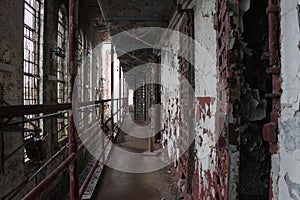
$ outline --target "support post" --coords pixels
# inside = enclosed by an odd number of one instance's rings
[[[104,114],[105,110],[104,103],[103,101],[101,104],[101,130],[103,130],[104,126]],[[104,131],[102,131],[100,132],[101,148],[101,153],[105,154],[104,153],[104,139],[105,139],[104,135]],[[105,164],[104,163],[104,161],[105,157],[104,155],[102,158],[101,156],[101,163]]]
[[[122,97],[122,107],[123,107],[122,111],[124,111],[126,105],[125,104],[125,89],[124,91],[125,87],[124,84],[125,86],[125,78],[123,74],[122,85],[122,89],[123,87],[122,94],[123,92]],[[125,111],[126,113],[126,110]]]
[[[77,44],[77,38],[78,16],[78,0],[69,0],[69,38],[68,45],[69,49],[68,56],[69,54],[68,63],[68,73],[70,78],[69,83],[69,99],[72,103],[73,98],[73,93],[75,80],[77,73]],[[69,126],[68,127],[69,151],[69,156],[76,154],[74,161],[70,163],[69,168],[69,173],[70,195],[70,200],[79,200],[79,190],[78,167],[78,160],[77,153],[78,146],[77,135],[74,122],[73,116],[71,110],[69,110],[68,121]]]
[[[278,38],[279,33],[278,14],[280,10],[279,4],[278,6],[279,1],[268,0],[268,7],[266,11],[268,15],[269,29],[269,53],[270,51],[269,59],[270,67],[265,71],[272,76],[272,92],[266,95],[266,97],[272,98],[272,110],[270,116],[271,121],[264,125],[263,132],[263,136],[266,141],[270,142],[269,151],[273,154],[278,151],[278,147],[277,143],[278,139],[278,121],[280,109],[280,102],[281,90],[280,75],[279,56],[278,50],[279,46],[279,36]]]
[[[122,107],[121,103],[122,99],[121,94],[122,87],[120,86],[122,86],[121,75],[121,66],[119,63],[119,108],[120,110],[118,114],[119,116],[119,121],[117,122],[121,123],[121,119],[122,117],[121,113],[122,113],[121,107]]]
[[[114,123],[114,97],[113,93],[114,87],[114,50],[112,40],[111,43],[111,123],[110,121],[111,125],[110,131],[111,133],[111,140],[113,140],[113,131],[114,127],[113,129]]]

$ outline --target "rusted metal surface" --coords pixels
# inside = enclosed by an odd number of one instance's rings
[[[104,155],[104,151],[102,151],[99,156],[98,159],[96,159],[93,165],[85,179],[79,191],[79,198],[81,199],[93,175],[98,166],[98,164],[100,160]]]
[[[280,99],[281,93],[280,72],[279,49],[279,22],[278,17],[280,9],[278,0],[268,0],[268,6],[266,10],[268,15],[269,27],[269,61],[270,67],[266,71],[267,73],[272,75],[272,93],[266,94],[266,97],[272,98],[272,110],[270,116],[270,123],[266,124],[263,129],[264,139],[270,142],[270,147],[269,149],[272,154],[276,153],[278,150],[277,144],[278,130],[278,120],[280,112]]]
[[[279,35],[280,27],[279,22],[280,0],[268,0],[268,6],[265,12],[268,14],[269,32],[269,61],[270,67],[265,71],[272,76],[272,93],[266,95],[266,97],[272,98],[272,110],[270,116],[270,123],[264,125],[263,130],[263,136],[266,141],[270,142],[269,151],[273,154],[277,153],[278,149],[278,120],[280,116],[280,105],[281,89],[280,76],[281,68],[280,70],[279,47]],[[278,180],[272,180],[272,175],[270,178],[269,199],[273,199],[273,182]]]

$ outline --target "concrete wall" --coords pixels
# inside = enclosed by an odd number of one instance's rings
[[[23,1],[11,2],[13,1],[5,0],[0,2],[0,25],[1,29],[0,34],[0,85],[2,85],[4,90],[3,99],[7,104],[13,105],[22,104],[23,102],[22,94],[23,88],[22,89],[23,81],[22,77],[23,61]],[[0,178],[1,182],[0,191],[0,197],[1,197],[13,189],[15,185],[19,184],[22,180],[20,177],[24,176],[23,149],[22,149],[1,164],[5,164],[4,165],[0,172]],[[1,157],[6,157],[16,148],[23,144],[22,127],[12,127],[11,131],[2,131],[3,146],[0,144],[2,150],[4,151]]]
[[[274,176],[273,181],[274,185],[273,190],[274,199],[300,199],[300,175],[299,171],[300,163],[300,111],[300,87],[299,89],[300,81],[300,50],[298,45],[300,37],[299,22],[299,8],[300,0],[291,0],[289,1],[281,1],[281,68],[282,88],[283,92],[281,98],[281,114],[280,123],[279,146],[279,162],[278,159],[278,155],[273,157],[273,165],[272,165]]]

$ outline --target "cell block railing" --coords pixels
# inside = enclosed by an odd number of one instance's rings
[[[74,186],[78,197],[81,198],[91,179],[100,161],[103,161],[104,152],[109,142],[113,142],[116,136],[116,132],[115,128],[121,123],[124,117],[126,109],[127,102],[127,98],[111,99],[101,100],[77,103],[75,112],[78,112],[80,117],[77,121],[79,123],[79,127],[69,129],[69,125],[74,126],[74,123],[69,123],[60,129],[68,128],[69,131],[73,130],[77,140],[81,138],[81,142],[77,147],[77,149],[66,158],[50,173],[29,192],[23,199],[30,200],[40,197],[63,172],[69,168],[70,170],[79,163],[75,162],[82,150],[98,136],[104,134],[99,132],[99,129],[95,129],[94,127],[100,124],[101,129],[106,133],[105,137],[110,139],[104,141],[104,136],[100,136],[103,140],[100,146],[100,153],[98,158],[96,158],[90,170],[80,188],[70,184],[70,192],[74,190]],[[1,121],[0,132],[3,134],[10,134],[9,130],[21,124],[32,123],[39,120],[54,119],[58,118],[71,110],[74,111],[74,105],[71,103],[65,103],[63,104],[22,105],[6,106],[0,106],[0,123]],[[73,141],[69,138],[68,142],[62,146],[58,151],[51,156],[48,160],[44,161],[43,165],[39,168],[28,178],[24,177],[24,181],[18,186],[16,186],[15,193],[16,194],[22,189],[24,185],[33,179],[59,155],[73,145]],[[23,144],[22,144],[12,151],[9,155],[1,156],[1,163],[4,163],[12,157],[18,152],[25,149],[32,140],[24,140]],[[37,138],[41,141],[46,141],[49,133],[45,135],[41,134],[41,138]],[[117,102],[115,108],[111,107],[111,110],[106,106],[109,104],[113,105],[113,102]],[[37,113],[39,117],[24,118],[24,116],[32,115]],[[52,132],[52,136],[57,134],[61,131],[59,130]],[[79,134],[77,134],[76,128],[81,129]],[[36,130],[42,132],[44,128],[40,128]],[[88,137],[81,137],[86,134]],[[31,152],[31,154],[37,153],[39,152]],[[90,114],[94,117],[89,118]],[[1,144],[5,145],[5,141]]]

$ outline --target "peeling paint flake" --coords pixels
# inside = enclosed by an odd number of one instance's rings
[[[300,131],[300,113],[298,112],[295,117],[291,118],[288,120],[284,122],[282,122],[282,127],[284,131],[284,146],[287,150],[291,151],[300,150],[300,139],[299,135]]]

